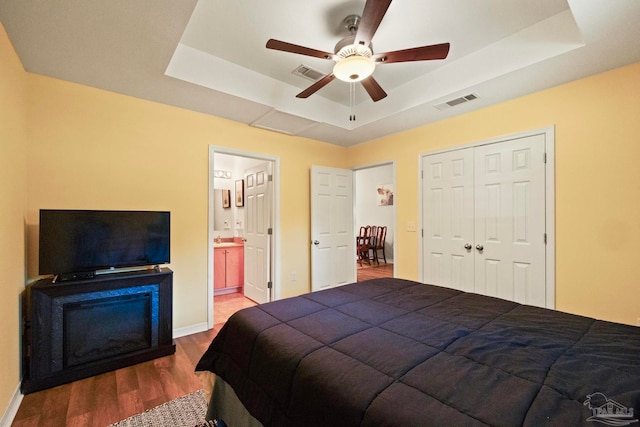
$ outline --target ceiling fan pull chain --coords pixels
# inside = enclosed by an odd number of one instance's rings
[[[356,120],[355,111],[354,113],[355,105],[355,84],[356,83],[353,82],[349,83],[350,89],[350,107],[351,113],[349,119],[350,121],[354,121]]]

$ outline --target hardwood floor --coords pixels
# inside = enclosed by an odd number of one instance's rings
[[[375,278],[388,277],[393,277],[394,272],[394,268],[393,264],[386,264],[382,263],[378,265],[379,264],[372,263],[369,265],[364,262],[362,266],[358,265],[357,272],[357,281],[359,282]]]
[[[239,294],[230,294],[214,298],[214,329],[204,332],[175,339],[176,347],[175,354],[37,392],[25,395],[12,425],[16,427],[35,427],[82,426],[103,427],[121,420],[202,388],[202,384],[194,372],[194,368],[203,353],[229,316],[238,310],[256,304]]]

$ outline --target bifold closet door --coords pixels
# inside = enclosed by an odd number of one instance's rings
[[[423,282],[497,297],[538,306],[545,306],[545,194],[544,135],[536,135],[424,156],[422,160],[423,180]]]

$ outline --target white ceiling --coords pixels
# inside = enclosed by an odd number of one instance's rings
[[[0,0],[0,19],[27,71],[235,120],[240,122],[345,146],[349,146],[436,121],[624,65],[640,61],[640,0],[397,0],[392,3],[372,41],[375,53],[448,42],[452,46],[447,60],[377,65],[374,76],[389,95],[375,104],[358,84],[356,92],[355,122],[349,121],[349,84],[336,80],[305,100],[294,96],[314,82],[291,73],[301,64],[326,74],[332,71],[333,62],[264,48],[269,37],[328,52],[346,33],[341,22],[348,14],[361,14],[365,0],[318,0],[310,1],[280,0],[48,0],[44,1]],[[479,99],[443,110],[433,107],[473,92]]]

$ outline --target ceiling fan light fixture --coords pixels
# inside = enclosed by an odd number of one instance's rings
[[[333,74],[340,80],[347,82],[357,82],[371,76],[375,68],[375,63],[368,57],[358,55],[354,55],[345,58],[336,63],[333,69]]]
[[[388,95],[372,75],[377,63],[393,63],[445,59],[449,53],[450,43],[444,43],[394,51],[373,55],[372,39],[393,0],[365,0],[364,8],[361,15],[348,15],[343,22],[350,35],[339,40],[334,49],[334,54],[274,39],[267,40],[266,48],[313,57],[337,62],[333,68],[333,72],[324,76],[295,97],[306,98],[315,93],[335,79],[350,83],[360,82],[363,87],[373,102],[378,102]],[[351,84],[351,105],[354,105],[355,84]],[[355,119],[353,113],[350,119]]]

